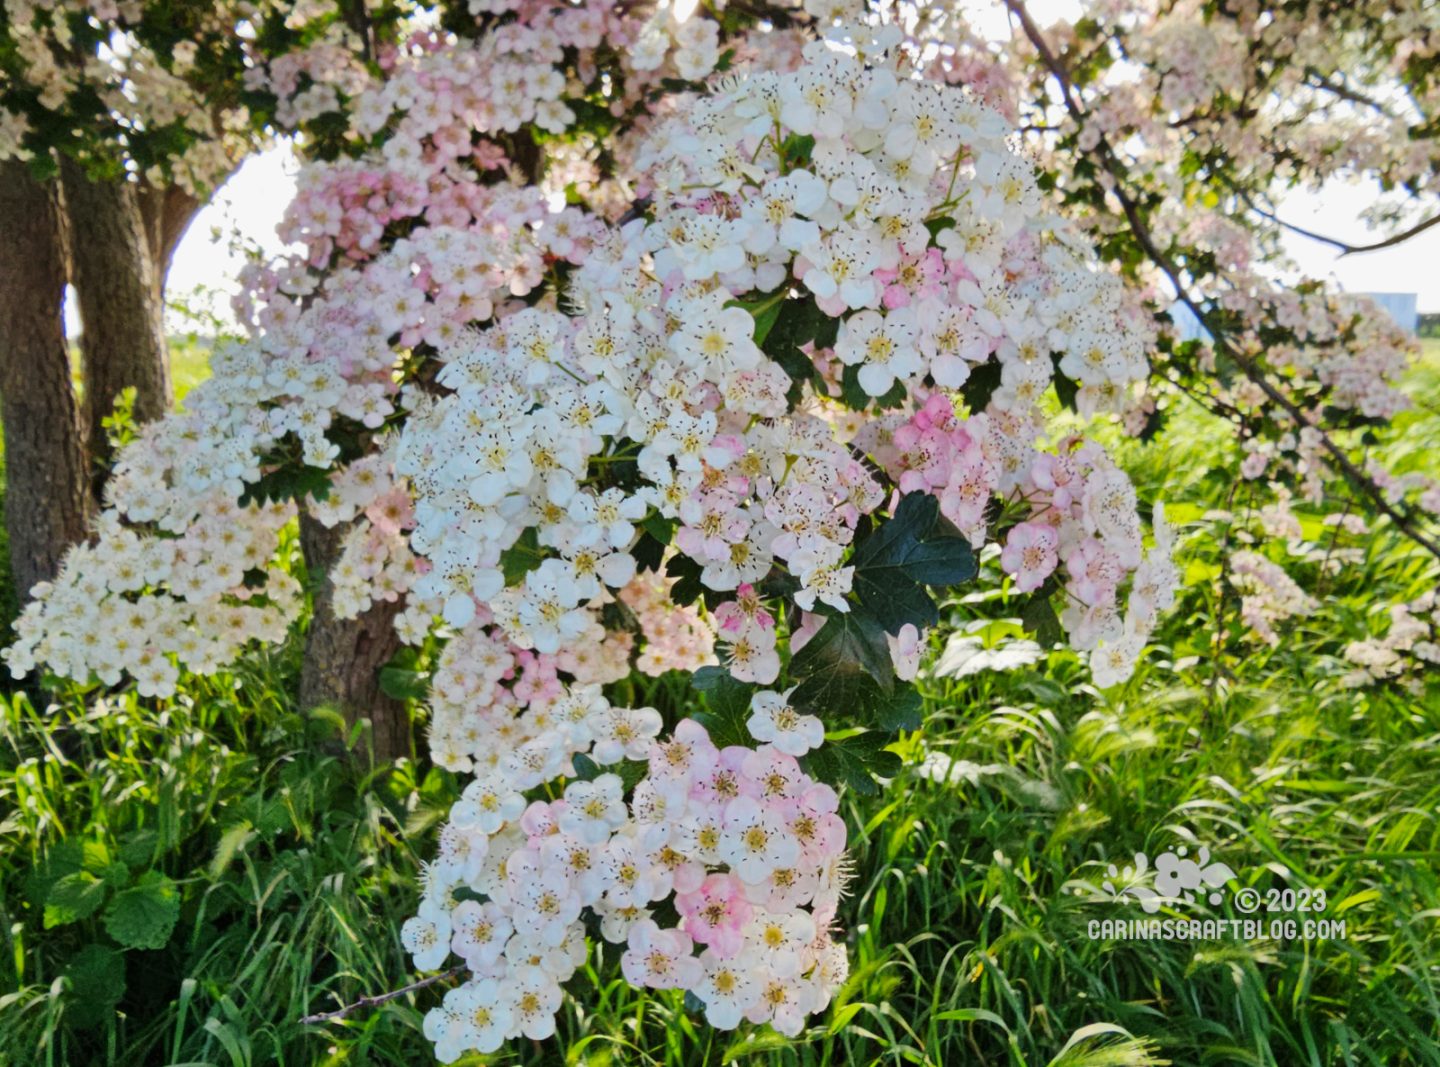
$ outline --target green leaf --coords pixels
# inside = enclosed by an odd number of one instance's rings
[[[652,513],[640,522],[641,535],[631,550],[631,555],[637,560],[637,569],[641,571],[658,572],[666,548],[670,543],[677,525],[677,520],[667,519],[658,513]]]
[[[790,673],[798,679],[808,679],[824,675],[862,673],[869,676],[887,693],[892,689],[894,680],[893,666],[883,627],[870,615],[863,610],[853,609],[849,612],[832,614],[815,635],[791,660]]]
[[[126,986],[124,957],[122,953],[104,945],[92,943],[84,946],[66,964],[63,973],[70,983],[70,1001],[66,1009],[66,1016],[73,1023],[80,1026],[94,1026],[103,1020],[124,995]]]
[[[972,368],[970,374],[959,390],[971,412],[979,412],[985,409],[994,393],[1001,385],[1001,368],[998,361],[991,360]]]
[[[678,579],[671,588],[671,599],[680,606],[689,606],[702,596],[704,588],[700,580],[702,568],[698,562],[682,554],[677,554],[671,558],[666,567],[666,575]]]
[[[804,135],[792,133],[784,139],[780,147],[780,153],[789,168],[809,167],[816,141],[813,135]]]
[[[806,754],[801,761],[803,768],[813,777],[833,786],[846,785],[861,795],[878,795],[880,790],[874,776],[893,778],[901,772],[902,764],[897,754],[885,749],[888,741],[884,734],[871,731],[832,741],[828,740],[821,747]]]
[[[698,669],[691,677],[692,687],[705,696],[705,710],[692,713],[691,717],[705,727],[713,742],[719,747],[752,744],[747,724],[756,687],[733,678],[722,666],[706,666]]]
[[[572,756],[572,765],[575,771],[575,779],[583,781],[592,781],[600,775],[608,773],[615,774],[621,778],[624,792],[628,793],[648,773],[648,763],[643,760],[623,760],[615,764],[602,767],[587,755],[580,753]]]
[[[789,672],[798,682],[789,698],[791,706],[818,715],[827,722],[866,723],[876,720],[896,697],[893,667],[884,628],[861,608],[848,613],[832,615],[816,635],[792,659]]]
[[[79,921],[89,917],[97,911],[104,899],[107,887],[105,882],[86,871],[80,871],[60,877],[50,888],[45,901],[43,922],[46,929]]]
[[[783,303],[783,299],[765,308],[755,316],[754,339],[757,346],[762,345],[778,319]]]
[[[239,499],[240,505],[259,504],[300,500],[307,496],[316,501],[322,501],[328,498],[330,490],[330,475],[327,469],[305,466],[283,466],[264,475],[255,482],[246,486]]]
[[[149,871],[132,887],[117,894],[105,911],[105,928],[118,943],[130,948],[157,949],[166,945],[179,917],[180,899],[175,883],[158,871]]]
[[[892,696],[885,700],[868,714],[868,720],[881,729],[890,732],[919,729],[922,723],[922,699],[918,690],[912,685],[899,685]]]
[[[834,344],[838,323],[818,308],[813,297],[808,295],[802,299],[788,299],[779,304],[776,321],[760,343],[765,354],[783,369],[793,383],[786,397],[792,407],[799,401],[805,382],[819,381],[811,358],[801,348],[808,343],[822,349]]]
[[[841,379],[841,402],[854,411],[865,411],[872,403],[879,409],[889,409],[897,407],[904,401],[908,394],[904,381],[896,380],[888,391],[881,396],[872,398],[860,384],[858,377],[860,364],[845,365]]]
[[[1021,621],[1025,630],[1034,635],[1037,642],[1047,649],[1064,640],[1064,634],[1050,598],[1041,591],[1029,597],[1021,611]]]
[[[160,842],[158,833],[153,830],[144,829],[130,832],[122,839],[119,850],[119,857],[122,862],[132,867],[148,866],[156,857]]]
[[[538,567],[545,557],[540,548],[535,527],[527,527],[513,545],[500,553],[500,565],[507,588],[518,585],[530,571]]]
[[[429,694],[429,672],[410,670],[398,667],[386,666],[380,670],[378,678],[380,690],[395,700],[406,701],[423,701]]]
[[[948,524],[939,524],[938,501],[930,494],[915,491],[904,497],[889,520],[879,524],[871,535],[856,548],[851,562],[854,566],[853,589],[862,604],[889,633],[898,633],[907,622],[921,629],[937,624],[938,610],[923,586],[946,587],[972,579],[978,572],[978,564],[969,542]]]
[[[1057,397],[1063,406],[1073,412],[1077,410],[1078,383],[1065,376],[1058,368],[1062,357],[1057,353],[1052,353],[1052,359],[1055,369],[1053,377],[1053,385]]]

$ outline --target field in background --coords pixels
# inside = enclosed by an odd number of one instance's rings
[[[1006,607],[953,599],[946,608],[958,652],[982,653],[992,668],[922,679],[928,720],[901,744],[907,768],[881,796],[845,798],[857,876],[841,915],[854,971],[837,1004],[797,1041],[711,1032],[671,994],[640,995],[619,979],[614,948],[596,954],[574,979],[558,1042],[517,1042],[502,1056],[462,1063],[669,1065],[728,1062],[796,1065],[933,1064],[1440,1064],[1440,827],[1439,710],[1394,691],[1345,689],[1342,644],[1377,629],[1375,604],[1434,587],[1434,570],[1390,533],[1358,539],[1359,557],[1318,587],[1324,611],[1291,627],[1277,649],[1245,640],[1232,603],[1213,595],[1224,544],[1205,512],[1246,506],[1215,457],[1215,426],[1185,409],[1150,449],[1129,448],[1126,461],[1147,500],[1163,499],[1186,526],[1182,550],[1189,588],[1131,683],[1103,694],[1089,686],[1073,656],[1033,663],[1015,622],[979,620]],[[232,674],[194,683],[174,702],[63,699],[47,713],[18,693],[0,713],[0,1064],[430,1064],[419,1020],[440,994],[428,989],[325,1025],[302,1027],[297,1019],[410,981],[397,930],[415,904],[414,882],[462,780],[422,763],[371,774],[319,745],[340,740],[333,719],[297,714],[290,701],[297,648],[253,654]],[[1109,943],[1088,938],[1090,919],[1136,917],[1100,890],[1110,871],[1184,844],[1208,846],[1248,887],[1322,888],[1346,936],[1328,942]],[[1412,384],[1418,403],[1383,444],[1388,458],[1436,472],[1440,424],[1440,341],[1430,341]],[[146,899],[151,947],[122,949],[111,927],[115,899]],[[641,697],[674,714],[692,698],[682,679],[661,678]],[[177,348],[176,387],[203,377],[203,352]],[[1237,916],[1230,901],[1199,914]]]

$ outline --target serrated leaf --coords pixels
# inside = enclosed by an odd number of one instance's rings
[[[119,849],[119,859],[131,867],[139,867],[148,865],[155,859],[159,843],[159,835],[155,830],[134,830],[124,838]]]
[[[79,921],[93,915],[103,902],[107,887],[105,882],[85,870],[63,876],[52,884],[45,899],[43,922],[46,929]]]
[[[751,703],[756,687],[736,680],[721,666],[707,666],[699,669],[692,675],[692,687],[704,695],[706,709],[692,713],[691,717],[705,727],[713,743],[720,747],[752,744],[747,724],[750,713]]]
[[[107,946],[93,943],[84,946],[66,963],[63,973],[70,983],[69,1000],[66,1010],[66,1018],[77,1026],[92,1026],[98,1024],[122,998],[126,987],[124,954]]]
[[[991,360],[971,368],[971,372],[959,390],[971,412],[981,412],[987,407],[995,391],[1001,386],[1001,368],[998,361]]]
[[[880,788],[874,777],[892,778],[899,774],[902,764],[897,754],[885,750],[888,740],[883,734],[871,731],[832,741],[828,740],[821,747],[806,754],[801,761],[803,768],[813,777],[833,786],[845,785],[863,795],[878,795]]]
[[[978,572],[978,564],[970,544],[948,522],[940,523],[938,501],[930,494],[915,491],[903,497],[890,519],[879,524],[871,535],[856,548],[851,561],[854,566],[853,589],[864,607],[874,614],[886,631],[895,635],[908,622],[923,630],[939,621],[935,604],[923,586],[945,587],[972,579]]]
[[[582,753],[577,753],[572,758],[572,765],[575,771],[575,779],[583,781],[591,781],[603,774],[615,774],[621,778],[623,791],[627,793],[648,773],[648,762],[641,760],[623,760],[615,764],[604,766],[599,765],[590,757]]]
[[[896,686],[895,692],[869,713],[867,721],[888,732],[919,729],[923,720],[922,710],[923,702],[917,689],[912,685]]]
[[[126,947],[144,949],[159,949],[167,943],[179,917],[180,909],[179,893],[174,883],[160,872],[150,871],[145,874],[136,885],[117,894],[105,910],[105,928],[112,938]]]
[[[796,679],[808,679],[822,674],[864,672],[888,693],[894,683],[894,670],[884,629],[874,617],[859,608],[848,612],[832,614],[811,640],[791,659],[790,672]]]
[[[316,501],[326,501],[330,492],[330,476],[327,469],[304,466],[282,466],[264,475],[256,481],[247,485],[238,499],[241,505],[296,501],[308,497]]]
[[[702,569],[699,563],[689,557],[678,553],[670,559],[666,567],[666,575],[677,579],[670,589],[671,599],[680,606],[689,606],[699,599],[704,589],[700,579]]]
[[[817,347],[827,347],[821,340],[828,335],[831,344],[834,339],[834,321],[816,306],[812,296],[799,299],[788,299],[779,305],[777,318],[761,343],[762,351],[782,368],[793,383],[787,394],[787,400],[792,407],[799,401],[805,382],[816,380],[817,376],[811,357],[802,350],[802,345],[813,344]]]

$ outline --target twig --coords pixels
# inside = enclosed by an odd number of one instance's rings
[[[353,1003],[332,1011],[305,1016],[297,1021],[302,1026],[313,1025],[335,1019],[342,1018],[359,1009],[378,1006],[397,998],[461,974],[467,969],[461,965],[384,994],[362,997]]]
[[[1128,176],[1103,133],[1097,135],[1094,152],[1113,180],[1111,191],[1120,203],[1132,233],[1147,256],[1166,274],[1180,299],[1212,334],[1215,350],[1227,356],[1272,401],[1289,415],[1298,427],[1310,427],[1355,490],[1367,498],[1375,509],[1392,520],[1404,535],[1440,560],[1440,544],[1415,528],[1411,518],[1391,505],[1378,485],[1363,473],[1330,435],[1308,420],[1297,404],[1279,390],[1253,360],[1236,349],[1213,324],[1207,311],[1182,282],[1180,269],[1156,243],[1140,213],[1139,206],[1124,188]],[[1064,104],[1078,126],[1086,125],[1087,114],[1077,101],[1065,69],[1021,0],[1005,0],[1006,7],[1012,12],[1059,86]],[[1409,231],[1409,236],[1440,222],[1439,215]],[[1383,247],[1405,239],[1399,235],[1373,247]]]
[[[1408,229],[1398,232],[1380,241],[1362,245],[1357,245],[1316,232],[1286,221],[1257,204],[1247,191],[1240,193],[1249,207],[1258,214],[1283,228],[1310,239],[1338,249],[1341,257],[1384,249],[1404,242],[1440,223],[1440,212]]]

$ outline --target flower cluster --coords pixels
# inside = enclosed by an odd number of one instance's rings
[[[108,492],[112,507],[98,520],[95,542],[73,545],[53,583],[40,583],[15,624],[15,640],[3,656],[16,678],[43,664],[59,676],[114,685],[128,674],[142,696],[168,696],[174,693],[181,665],[194,673],[209,674],[232,662],[250,642],[280,643],[303,605],[301,588],[277,557],[282,530],[295,514],[289,505],[237,505],[223,469],[211,469],[212,478],[184,463],[191,443],[174,432],[178,424],[162,422],[151,425],[120,454]],[[175,478],[181,469],[191,477]]]
[[[1241,619],[1259,639],[1273,647],[1280,642],[1274,625],[1289,618],[1311,614],[1318,608],[1317,602],[1300,588],[1282,567],[1256,552],[1242,549],[1230,556],[1231,582],[1241,593]]]
[[[255,337],[217,359],[214,378],[122,464],[98,552],[131,537],[184,541],[208,521],[209,494],[235,500],[298,499],[316,521],[345,529],[332,579],[336,612],[355,615],[388,601],[405,641],[444,640],[431,686],[431,752],[439,766],[476,775],[447,825],[406,943],[423,969],[458,953],[472,974],[426,1022],[443,1058],[552,1030],[562,983],[585,957],[584,920],[597,919],[633,983],[694,992],[716,1026],[751,1019],[792,1034],[827,1003],[846,966],[829,933],[846,867],[835,791],[815,778],[827,726],[850,725],[796,665],[852,648],[833,633],[847,624],[867,645],[863,668],[888,690],[914,678],[937,607],[926,589],[969,580],[976,551],[997,540],[1016,591],[1042,601],[1064,595],[1062,621],[1104,685],[1127,675],[1174,582],[1163,512],[1147,554],[1132,486],[1096,444],[1050,432],[1040,397],[1051,387],[1080,415],[1128,409],[1145,351],[1116,277],[1089,268],[1085,243],[1049,210],[1032,167],[1007,144],[1004,119],[960,89],[918,81],[884,27],[830,28],[786,69],[763,67],[674,99],[667,117],[625,148],[642,205],[614,224],[509,180],[510,132],[562,108],[555,41],[528,19],[567,21],[559,40],[588,35],[586,10],[526,11],[479,46],[428,36],[386,60],[393,79],[358,91],[355,128],[378,145],[358,159],[311,165],[285,227],[303,251],[253,276],[243,309]],[[704,667],[748,693],[743,728],[757,744],[714,744],[699,721],[614,703],[622,678]],[[134,674],[137,661],[54,656],[51,593],[11,658],[18,671],[39,658],[81,680],[98,668]],[[235,581],[204,586],[205,603],[284,602],[271,533]],[[667,59],[697,78],[718,62],[714,23],[665,31]],[[109,593],[124,605],[170,597],[165,576],[146,571],[139,584]],[[876,557],[935,538],[920,557],[881,560],[902,582],[875,578]],[[289,509],[253,502],[230,510],[279,526]],[[660,47],[640,36],[629,62],[643,71]],[[679,925],[662,929],[656,907],[672,898]],[[158,653],[172,671],[191,661],[168,647]]]
[[[1171,559],[1172,535],[1159,505],[1154,520],[1155,548],[1145,551],[1133,484],[1098,445],[1075,438],[1064,439],[1052,450],[1038,449],[1016,430],[1014,417],[1001,410],[961,419],[946,396],[936,393],[908,419],[893,416],[868,422],[857,436],[903,491],[920,490],[939,497],[941,513],[978,545],[985,541],[990,505],[998,496],[1021,512],[1021,520],[1008,528],[999,562],[1019,593],[1046,596],[1057,586],[1064,591],[1066,606],[1059,618],[1076,650],[1089,652],[1097,683],[1105,687],[1127,678],[1160,614],[1172,606],[1179,577]],[[1128,606],[1120,610],[1120,592],[1128,581]]]
[[[1343,680],[1347,686],[1359,688],[1383,681],[1397,682],[1418,695],[1422,693],[1429,677],[1440,662],[1440,597],[1432,590],[1410,602],[1394,605],[1388,610],[1389,628],[1383,636],[1351,642],[1344,649],[1344,657],[1354,668]]]
[[[593,688],[561,689],[547,698],[533,697],[527,716],[549,726],[516,748],[514,737],[498,731],[485,738],[487,749],[505,752],[467,786],[442,834],[440,857],[426,870],[425,894],[417,915],[405,923],[401,938],[421,970],[441,967],[452,953],[463,961],[471,976],[425,1017],[425,1029],[443,1063],[470,1051],[492,1052],[510,1037],[546,1038],[553,1034],[565,982],[586,959],[584,915],[595,916],[603,939],[626,948],[620,961],[625,978],[638,987],[685,990],[701,1000],[711,1025],[729,1029],[748,1019],[794,1035],[833,995],[849,972],[845,953],[829,932],[846,878],[845,829],[834,790],[813,780],[777,745],[717,747],[697,722],[683,719],[669,737],[660,738],[661,718],[653,709],[614,708]],[[568,783],[559,799],[527,801],[523,791],[573,769],[577,755],[600,767],[643,760],[644,772],[627,804],[621,775],[606,772]],[[657,906],[670,900],[679,924],[663,927],[655,919]]]

